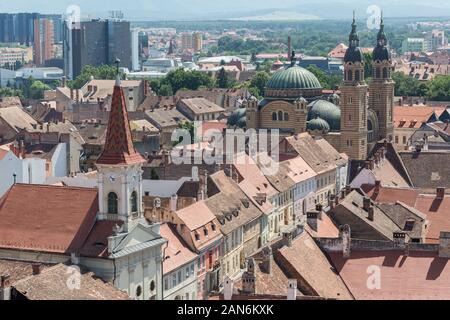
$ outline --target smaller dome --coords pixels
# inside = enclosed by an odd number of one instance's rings
[[[246,117],[246,109],[244,108],[240,108],[238,109],[233,111],[228,118],[228,120],[227,124],[230,126],[236,126],[240,119]]]
[[[340,108],[336,105],[328,101],[319,99],[309,104],[308,120],[313,120],[316,118],[320,118],[326,121],[329,126],[331,131],[340,131],[340,124],[341,112]]]
[[[345,53],[344,62],[361,62],[365,59],[363,59],[363,55],[361,49],[358,47],[349,47]]]
[[[391,54],[389,50],[386,46],[376,46],[373,51],[373,61],[380,61],[391,60]]]
[[[323,119],[322,119],[319,117],[316,118],[311,120],[307,122],[307,129],[312,131],[316,130],[324,132],[328,132],[330,131],[330,127],[328,123]]]
[[[246,117],[244,117],[246,116],[242,117],[237,121],[236,125],[240,128],[245,128],[246,126]]]

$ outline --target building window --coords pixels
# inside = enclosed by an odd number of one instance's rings
[[[283,112],[282,111],[278,111],[278,121],[282,121],[283,119]]]
[[[140,297],[142,293],[142,287],[139,285],[136,289],[136,297]]]
[[[111,214],[118,214],[118,198],[116,193],[112,192],[111,191],[108,195],[108,213]]]
[[[277,121],[277,116],[276,112],[273,112],[272,115],[272,121]]]
[[[167,291],[169,287],[169,283],[168,278],[165,278],[164,283],[164,290],[166,290]]]
[[[352,77],[352,72],[350,69],[348,72],[348,81],[352,81],[353,80]]]
[[[150,286],[150,290],[152,293],[155,289],[155,281],[151,281]]]
[[[386,67],[384,67],[383,70],[383,77],[384,79],[388,78],[388,71]]]
[[[403,144],[406,144],[406,136],[401,137],[403,138]]]
[[[137,195],[136,191],[133,191],[130,198],[131,211],[133,212],[137,212],[138,210],[137,199]]]
[[[212,231],[216,231],[216,225],[214,223],[211,225]]]
[[[284,121],[289,121],[289,114],[288,113],[284,113]]]

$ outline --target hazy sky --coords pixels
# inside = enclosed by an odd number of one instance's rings
[[[366,0],[242,0],[8,0],[10,1],[0,0],[0,12],[25,12],[64,13],[70,4],[80,5],[82,15],[93,15],[106,16],[108,10],[123,10],[127,19],[141,19],[146,18],[154,20],[181,19],[229,18],[231,16],[248,16],[252,14],[258,15],[265,12],[276,11],[293,11],[303,14],[312,14],[327,18],[337,18],[348,17],[353,7],[357,10],[358,16],[362,17],[366,15],[365,11],[369,5],[379,5],[385,12],[386,16],[441,16],[450,15],[450,2],[441,0],[380,0],[376,1]]]

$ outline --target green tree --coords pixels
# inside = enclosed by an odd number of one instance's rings
[[[49,90],[52,88],[51,87],[38,80],[33,80],[29,88],[29,98],[38,100],[39,99],[43,99],[45,90]]]
[[[163,96],[172,96],[173,94],[173,90],[170,84],[162,84],[157,93],[158,95]]]
[[[219,88],[228,88],[229,86],[228,76],[224,68],[221,68],[218,74],[217,79],[217,84]]]
[[[152,168],[150,174],[150,179],[153,180],[158,180],[160,179],[159,176],[156,171],[155,168]]]
[[[430,99],[438,101],[449,101],[450,99],[450,76],[438,76],[428,83],[427,97]]]
[[[0,97],[16,97],[16,96],[22,99],[23,97],[23,93],[21,90],[15,89],[8,87],[4,88],[0,88]]]
[[[258,94],[254,95],[259,98],[259,97],[263,97],[265,93],[264,91],[270,76],[267,72],[263,71],[259,71],[254,75],[250,81],[249,88],[249,92],[251,88],[255,88],[251,90],[256,93]]]
[[[79,89],[85,85],[92,77],[96,79],[107,80],[111,80],[115,79],[117,75],[117,71],[116,66],[107,65],[103,65],[99,67],[94,67],[87,64],[82,70],[80,75],[74,80],[69,82],[68,86],[74,89]],[[124,74],[122,72],[121,77],[124,78]]]
[[[364,58],[364,74],[366,79],[372,77],[373,75],[373,54],[371,53],[365,53],[363,54]]]

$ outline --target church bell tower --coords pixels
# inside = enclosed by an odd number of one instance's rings
[[[364,69],[364,58],[361,50],[359,47],[359,37],[356,30],[356,25],[355,16],[353,16],[352,30],[349,36],[349,47],[346,52],[344,59],[344,82],[340,88],[341,94],[340,104],[341,106],[341,151],[347,154],[350,159],[359,160],[364,160],[367,156],[367,96],[368,88],[365,82]]]

